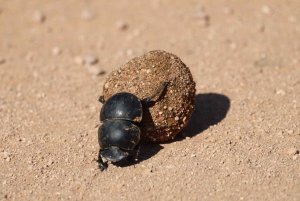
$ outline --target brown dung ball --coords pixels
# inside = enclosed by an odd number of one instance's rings
[[[103,88],[103,92],[104,100],[119,92],[128,92],[134,94],[141,100],[154,94],[161,87],[163,83],[168,82],[167,86],[163,92],[156,97],[149,103],[143,107],[142,125],[146,125],[141,127],[141,140],[145,141],[160,142],[166,141],[175,137],[187,124],[194,110],[195,96],[195,82],[194,82],[189,68],[175,55],[164,51],[157,50],[149,52],[144,55],[135,58],[127,62],[120,67],[109,74]]]

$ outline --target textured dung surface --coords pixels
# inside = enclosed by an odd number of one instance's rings
[[[142,123],[146,125],[146,128],[142,128],[142,134],[141,139],[145,141],[156,141],[161,142],[174,138],[177,133],[185,127],[189,120],[194,109],[195,97],[195,83],[188,68],[176,55],[162,51],[156,50],[135,58],[127,62],[117,69],[111,72],[104,85],[103,91],[104,99],[106,100],[114,94],[123,91],[132,93],[142,99],[150,96],[156,92],[164,82],[168,82],[166,89],[161,94],[154,98],[152,102],[144,106]]]

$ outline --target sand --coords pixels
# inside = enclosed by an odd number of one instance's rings
[[[0,200],[279,200],[300,200],[300,54],[300,2],[296,0],[263,2],[258,0],[241,2],[228,0],[220,1],[165,0],[143,1],[133,0],[113,1],[78,1],[70,0],[60,1],[16,0],[12,1],[0,0],[0,124],[1,128],[0,143]],[[162,50],[175,54],[189,67],[196,85],[195,110],[187,127],[176,136],[174,140],[163,143],[142,143],[138,161],[120,166],[110,164],[107,170],[100,172],[96,161],[99,148],[97,132],[101,105],[98,101],[107,76],[126,62],[153,50]]]

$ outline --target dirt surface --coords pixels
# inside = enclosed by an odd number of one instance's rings
[[[0,0],[0,117],[1,121],[0,152],[0,200],[7,200],[290,200],[300,200],[300,24],[300,0],[278,1],[219,1],[165,0],[143,1],[136,0],[110,1],[86,0],[42,1]],[[159,144],[143,143],[137,163],[118,166],[110,164],[106,171],[100,172],[96,161],[98,152],[97,131],[101,105],[97,100],[102,91],[106,76],[127,61],[152,50],[164,50],[178,56],[190,69],[196,84],[196,100],[195,111],[188,126],[171,142]]]

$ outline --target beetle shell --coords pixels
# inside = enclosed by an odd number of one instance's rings
[[[140,122],[142,118],[142,105],[139,99],[134,95],[130,93],[125,92],[121,92],[113,95],[105,102],[101,109],[100,116],[100,120],[103,121],[109,119],[119,119],[131,121],[136,122]]]
[[[100,146],[102,150],[107,149],[111,146],[116,146],[124,150],[132,150],[137,144],[140,140],[140,134],[141,132],[139,128],[131,122],[130,121],[118,120],[114,120],[116,119],[112,120],[107,120],[99,127],[98,132],[98,141]]]

